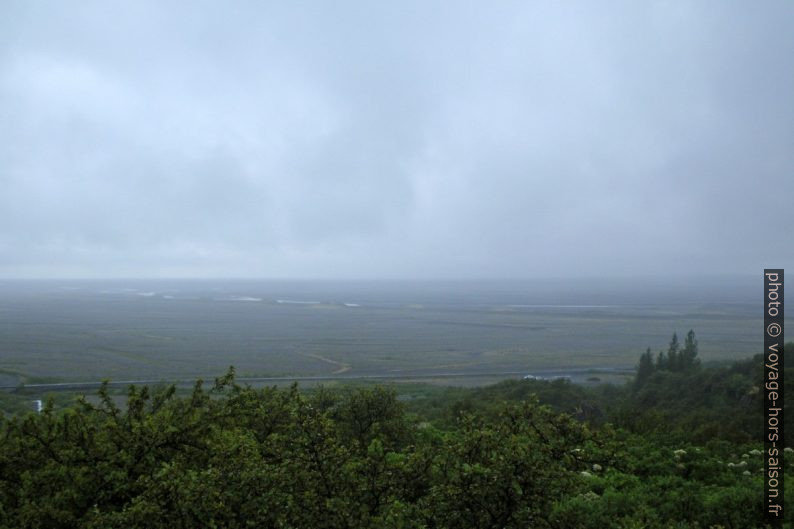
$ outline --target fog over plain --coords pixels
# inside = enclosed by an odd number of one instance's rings
[[[251,2],[38,2],[6,0],[0,4],[0,277],[500,278],[661,274],[758,274],[763,267],[794,267],[794,31],[794,3],[684,2],[388,2],[269,3]]]

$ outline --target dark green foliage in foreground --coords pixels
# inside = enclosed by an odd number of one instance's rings
[[[595,442],[587,427],[531,401],[503,408],[498,416],[487,420],[474,416],[463,416],[456,431],[444,433],[408,420],[394,393],[380,388],[364,389],[345,395],[324,391],[306,397],[294,388],[256,390],[235,385],[231,377],[225,377],[208,393],[199,384],[188,398],[177,398],[171,388],[151,395],[146,388],[130,390],[127,410],[119,409],[104,389],[99,407],[82,401],[78,407],[57,413],[49,407],[41,414],[15,418],[3,423],[0,453],[0,525],[7,527],[172,527],[549,527],[557,500],[582,487],[578,473],[588,462],[572,454],[569,448]]]
[[[377,386],[302,393],[294,387],[254,389],[237,385],[231,372],[206,391],[199,382],[190,394],[179,397],[172,388],[129,388],[127,405],[121,410],[104,387],[96,406],[83,399],[70,408],[2,419],[0,426],[0,528],[270,527],[275,528],[656,528],[760,528],[763,460],[752,414],[759,415],[757,388],[760,357],[723,368],[654,369],[641,384],[587,388],[564,381],[513,381],[475,390],[450,390],[437,397],[413,401],[408,412],[393,390]],[[794,491],[790,485],[787,505],[793,505]]]
[[[762,424],[762,388],[763,364],[761,355],[724,366],[702,367],[694,354],[686,369],[675,371],[652,364],[652,356],[647,350],[639,359],[637,375],[633,383],[620,387],[605,385],[588,387],[563,380],[509,380],[489,387],[468,389],[448,388],[431,397],[410,402],[410,410],[445,428],[453,428],[457,414],[463,411],[488,414],[503,402],[520,401],[536,394],[541,403],[551,406],[554,410],[566,413],[595,427],[608,423],[667,445],[686,443],[703,444],[714,441],[736,444],[752,443],[760,440]],[[794,396],[794,367],[785,368],[785,395]],[[794,407],[787,407],[784,412],[786,424],[794,424]],[[794,446],[794,427],[786,430],[786,446]],[[794,348],[794,342],[789,342],[785,349],[790,355]],[[691,332],[682,351],[688,351],[687,344],[695,335]]]

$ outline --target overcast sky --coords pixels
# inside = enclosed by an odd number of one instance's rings
[[[763,267],[794,267],[794,2],[745,2],[331,2],[5,1],[0,2],[0,277],[298,277],[393,278],[594,276],[703,273],[759,273]]]

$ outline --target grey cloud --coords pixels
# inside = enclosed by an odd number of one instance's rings
[[[0,276],[68,276],[455,277],[747,272],[794,262],[794,243],[784,229],[792,225],[794,108],[793,7],[784,1],[750,7],[739,3],[661,2],[448,4],[440,3],[359,3],[265,4],[254,2],[2,3],[0,22]]]

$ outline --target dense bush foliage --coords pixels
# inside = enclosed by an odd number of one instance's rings
[[[513,381],[482,389],[453,391],[405,405],[393,390],[380,386],[299,392],[297,387],[257,389],[236,385],[232,371],[207,390],[198,382],[191,393],[179,396],[172,387],[156,389],[130,387],[124,407],[103,387],[95,404],[83,398],[74,406],[3,418],[0,427],[0,528],[243,528],[565,528],[760,527],[763,460],[754,415],[760,415],[756,386],[760,358],[721,368],[702,367],[693,362],[686,369],[658,369],[625,388],[586,388],[563,381]]]
[[[465,415],[454,432],[443,432],[408,421],[394,393],[381,388],[363,389],[344,395],[321,390],[307,397],[294,388],[256,390],[236,385],[228,376],[207,393],[199,384],[188,398],[177,398],[172,388],[150,395],[147,389],[131,388],[126,409],[119,409],[104,389],[98,407],[82,400],[79,407],[56,413],[49,407],[41,413],[12,419],[3,424],[0,454],[0,518],[5,527],[421,527],[516,527],[549,526],[555,504],[570,491],[582,487],[577,472],[590,464],[569,449],[595,440],[586,426],[531,402],[506,407],[493,419]]]

